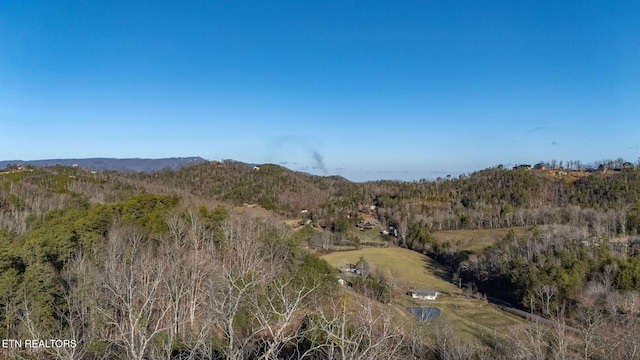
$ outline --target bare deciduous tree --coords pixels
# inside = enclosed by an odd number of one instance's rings
[[[542,309],[543,314],[549,316],[551,313],[551,307],[552,301],[556,295],[558,291],[557,287],[555,285],[545,284],[535,289],[536,298]]]
[[[105,324],[114,331],[115,339],[109,339],[122,348],[130,359],[144,359],[154,339],[162,332],[166,330],[164,319],[171,307],[160,305],[168,303],[165,298],[167,294],[162,287],[167,265],[164,261],[157,261],[152,247],[145,243],[146,239],[145,235],[139,230],[118,228],[111,232],[105,249],[104,266],[100,274],[99,285],[102,295],[96,309],[105,318]]]
[[[212,325],[224,335],[225,341],[222,351],[227,359],[242,359],[251,351],[251,341],[256,334],[252,332],[250,323],[244,329],[240,329],[239,318],[250,303],[255,292],[263,282],[274,276],[268,273],[269,268],[261,251],[262,245],[259,238],[260,228],[258,221],[247,216],[235,216],[226,221],[223,227],[225,238],[222,245],[221,254],[221,266],[215,277],[210,278],[207,287],[212,304],[205,326]]]
[[[297,328],[295,324],[301,321],[296,315],[303,307],[307,299],[320,285],[316,280],[309,284],[299,277],[279,276],[270,283],[261,295],[253,297],[252,315],[257,323],[257,332],[263,335],[263,352],[259,359],[276,359],[283,348],[294,344],[294,340],[299,336]]]
[[[389,359],[404,358],[402,350],[405,334],[392,323],[393,309],[390,305],[373,304],[374,302],[364,297],[359,297],[350,302],[347,294],[339,297],[332,297],[328,299],[329,305],[317,314],[317,318],[314,324],[316,331],[324,342],[315,345],[314,353],[320,352],[323,359],[361,359],[380,358]],[[348,308],[355,305],[355,309]]]

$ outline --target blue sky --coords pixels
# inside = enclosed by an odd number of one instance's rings
[[[235,1],[146,2],[126,1],[0,1],[0,160],[102,157],[148,157],[201,156],[211,160],[232,159],[252,163],[273,163],[321,175],[342,175],[352,180],[393,179],[412,180],[465,173],[500,164],[534,163],[540,160],[580,160],[584,162],[622,157],[636,163],[640,155],[640,3],[636,1],[329,1]]]

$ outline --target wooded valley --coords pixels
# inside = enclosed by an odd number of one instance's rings
[[[318,177],[270,164],[255,166],[229,160],[151,172],[95,171],[73,166],[8,166],[0,175],[0,357],[20,359],[478,359],[640,359],[640,170],[620,160],[587,172],[575,161],[564,168],[555,162],[541,168],[507,168],[499,166],[460,176],[410,182],[390,181],[354,183],[338,176]],[[472,296],[479,304],[500,311],[489,298],[536,317],[518,320],[510,332],[499,332],[485,324],[473,333],[464,333],[444,315],[424,323],[405,313],[406,289],[389,273],[372,269],[352,279],[349,287],[339,284],[340,272],[320,257],[326,253],[373,247],[406,248],[436,261],[445,271],[441,277],[457,288],[450,296]],[[485,246],[473,246],[475,233],[503,229],[505,234]],[[466,231],[466,242],[438,240],[444,231]],[[52,346],[25,346],[26,339],[51,341]],[[357,269],[369,269],[368,260],[363,258]]]

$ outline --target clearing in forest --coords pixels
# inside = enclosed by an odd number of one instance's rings
[[[519,226],[519,227],[479,230],[455,230],[437,231],[431,234],[434,239],[439,243],[443,243],[448,242],[459,250],[473,252],[478,252],[492,245],[497,241],[503,239],[512,228],[516,237],[520,237],[532,229],[532,226]],[[567,227],[563,225],[538,225],[539,231],[556,229]]]
[[[359,250],[335,252],[321,256],[333,266],[337,268],[347,263],[354,264],[362,257],[366,259],[374,269],[381,269],[386,276],[392,275],[396,282],[393,305],[398,315],[395,321],[408,321],[414,318],[406,311],[406,307],[415,306],[433,306],[441,310],[441,316],[429,326],[442,326],[442,323],[449,323],[463,338],[479,341],[488,341],[496,334],[506,334],[515,326],[526,324],[526,320],[502,311],[496,306],[485,301],[454,294],[442,294],[434,301],[413,299],[405,293],[411,287],[424,287],[454,293],[458,291],[455,285],[446,280],[446,271],[435,261],[420,253],[399,247],[390,247],[386,248],[367,248]]]
[[[424,305],[438,307],[441,311],[440,321],[447,322],[454,326],[457,332],[462,338],[475,339],[483,341],[494,339],[495,334],[508,334],[513,330],[515,326],[521,326],[527,324],[526,320],[501,310],[496,306],[485,301],[454,295],[440,295],[437,300],[427,303],[423,301],[420,305]]]
[[[434,260],[420,253],[410,250],[398,247],[388,247],[384,248],[366,248],[359,250],[343,251],[330,253],[322,256],[328,263],[337,268],[346,264],[356,264],[362,256],[372,267],[372,271],[380,270],[391,282],[395,282],[398,287],[410,289],[414,287],[419,288],[429,288],[442,291],[456,291],[457,289],[455,285],[448,281],[448,275],[446,270]]]
[[[522,226],[520,227],[480,230],[456,230],[438,231],[431,234],[434,239],[439,243],[443,243],[448,242],[460,250],[473,252],[477,252],[492,245],[497,241],[503,239],[508,233],[510,229],[513,229],[517,237],[522,236],[525,232],[530,230],[531,226]]]

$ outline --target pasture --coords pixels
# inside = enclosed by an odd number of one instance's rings
[[[345,264],[356,264],[361,256],[368,261],[374,271],[379,270],[389,278],[395,289],[393,303],[398,315],[397,321],[407,321],[413,318],[407,311],[406,307],[425,306],[432,306],[441,309],[441,315],[436,321],[450,324],[460,334],[465,338],[485,341],[496,334],[506,334],[512,326],[524,324],[526,320],[502,311],[496,306],[485,301],[461,296],[456,286],[448,281],[448,275],[445,269],[435,261],[420,253],[398,247],[388,247],[386,248],[366,248],[359,250],[333,252],[322,256],[328,263],[337,268]],[[449,294],[440,294],[436,300],[419,300],[409,297],[405,292],[414,287],[423,287],[451,293]],[[436,323],[429,326],[438,326]]]
[[[507,235],[510,230],[513,230],[516,237],[521,237],[531,230],[532,226],[520,226],[518,227],[496,229],[476,230],[458,230],[438,231],[431,234],[434,239],[439,243],[449,242],[460,251],[478,252],[492,245],[497,241],[502,239]],[[567,226],[563,225],[538,225],[539,231],[549,231],[562,230],[566,231]]]
[[[395,283],[396,287],[407,290],[414,287],[419,287],[430,288],[442,291],[457,291],[456,286],[448,281],[448,275],[446,270],[434,260],[424,255],[414,251],[398,247],[375,248],[371,247],[358,250],[342,251],[330,253],[322,256],[328,263],[337,268],[345,264],[356,264],[362,256],[372,267],[373,271],[379,270],[389,279],[391,283]]]
[[[438,231],[431,234],[434,239],[439,243],[449,242],[460,250],[473,252],[477,252],[492,245],[497,241],[505,237],[508,233],[510,229],[513,229],[517,237],[521,236],[531,228],[527,226],[517,227],[496,229],[478,230],[456,230]]]
[[[444,295],[439,296],[436,301],[423,301],[418,305],[427,306],[433,306],[438,307],[441,311],[440,321],[446,322],[452,325],[461,336],[470,339],[474,338],[479,339],[486,339],[498,334],[508,334],[511,329],[515,326],[526,324],[526,320],[501,310],[496,306],[481,300],[455,295]]]

